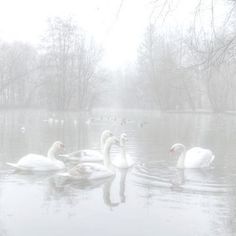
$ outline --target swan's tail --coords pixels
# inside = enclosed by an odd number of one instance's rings
[[[25,171],[29,171],[30,170],[26,168],[18,165],[19,164],[13,163],[6,162],[8,163],[5,163],[9,166],[13,167],[15,170]]]
[[[12,163],[8,162],[6,164],[16,169],[19,169],[19,167],[16,163]]]
[[[216,156],[212,155],[210,163],[212,163],[214,161],[215,157]]]

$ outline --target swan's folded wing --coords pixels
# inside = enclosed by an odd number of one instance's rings
[[[84,164],[80,164],[79,166],[84,169],[88,172],[101,171],[107,171],[107,169],[104,165],[95,163],[82,163]]]
[[[201,148],[195,147],[186,152],[186,154],[185,163],[184,163],[186,168],[201,168],[208,167],[214,159],[214,156],[210,150]]]
[[[49,170],[53,170],[57,169],[56,166],[57,161],[53,161],[46,157],[41,155],[33,154],[29,154],[19,160],[17,164],[18,167],[20,168],[24,168],[24,170],[41,171]]]
[[[59,157],[63,157],[68,158],[74,157],[78,158],[82,157],[82,152],[80,151],[75,151],[75,152],[64,154],[59,154]]]
[[[18,166],[17,163],[11,163],[7,162],[6,164],[12,167],[16,170],[28,170],[23,167]]]
[[[90,150],[84,149],[86,150],[81,150],[77,151],[67,154],[59,155],[62,157],[68,158],[71,161],[88,162],[95,162],[104,160],[102,155],[99,151],[95,150]]]
[[[74,167],[69,171],[70,175],[76,178],[86,179],[93,180],[99,179],[106,178],[112,175],[113,173],[104,166],[100,164],[94,163],[85,163],[81,164],[78,164],[78,165]]]

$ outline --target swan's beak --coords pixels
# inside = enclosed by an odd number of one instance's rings
[[[67,149],[65,149],[65,145],[63,144],[62,144],[60,146],[62,152],[63,152]]]
[[[117,139],[116,138],[114,144],[121,146],[120,145],[120,141]]]
[[[170,148],[170,153],[174,153],[174,148]]]

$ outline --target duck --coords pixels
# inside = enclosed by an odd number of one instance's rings
[[[20,128],[21,132],[21,133],[25,133],[25,129],[26,130],[24,126],[23,126]]]
[[[214,160],[215,158],[211,150],[202,148],[200,147],[195,147],[190,149],[186,151],[186,147],[183,144],[179,143],[175,143],[170,149],[170,151],[171,153],[179,155],[176,168],[204,168],[209,167]]]
[[[106,139],[113,136],[112,132],[109,130],[104,130],[101,135],[100,140],[100,148],[99,152],[98,150],[85,149],[73,152],[68,154],[60,155],[60,157],[64,157],[68,160],[70,161],[89,162],[96,162],[103,161],[103,152],[102,154],[104,147]]]
[[[56,159],[56,157],[60,152],[64,150],[64,145],[61,141],[57,141],[52,144],[52,145],[48,151],[47,156],[45,156],[37,154],[29,154],[23,157],[16,163],[11,163],[7,162],[6,164],[12,167],[17,170],[28,171],[46,171],[61,170],[65,168],[65,164],[61,161]]]
[[[112,164],[116,167],[121,168],[127,168],[132,167],[135,163],[135,162],[132,157],[127,154],[126,151],[126,143],[128,140],[127,134],[126,133],[122,133],[120,136],[120,154],[117,156],[112,160]]]
[[[78,164],[70,169],[65,173],[60,173],[57,175],[63,177],[67,180],[96,180],[103,179],[114,176],[115,172],[112,166],[110,158],[110,152],[112,145],[120,145],[119,139],[115,138],[117,137],[112,136],[107,139],[104,146],[103,156],[104,154],[103,163],[82,163]]]
[[[96,118],[90,118],[85,122],[88,126],[92,124],[93,121],[94,123],[95,119]]]

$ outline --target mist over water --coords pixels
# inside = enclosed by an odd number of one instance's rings
[[[230,115],[214,114],[184,114],[132,111],[95,111],[91,114],[71,112],[60,112],[52,113],[26,110],[28,111],[7,111],[1,113],[1,139],[0,202],[0,221],[1,235],[17,236],[21,235],[28,236],[51,235],[62,236],[66,234],[71,236],[81,234],[85,236],[100,235],[216,235],[233,235],[236,224],[235,217],[235,193],[236,187],[234,179],[236,174],[235,156],[236,148],[233,141],[236,130],[236,124],[234,116]],[[78,181],[66,183],[60,183],[57,179],[55,173],[33,174],[24,174],[15,172],[4,163],[17,161],[20,157],[30,152],[45,154],[53,141],[60,140],[64,142],[66,147],[66,152],[88,147],[99,149],[99,141],[100,133],[105,129],[110,129],[117,137],[124,131],[128,134],[127,152],[138,160],[136,165],[128,170],[117,169],[114,177],[98,181]],[[189,148],[193,146],[205,146],[213,151],[216,157],[212,168],[200,170],[179,170],[175,168],[177,159],[169,154],[169,147],[177,141],[183,143]],[[118,152],[118,148],[112,148],[112,157]],[[93,121],[87,125],[89,117],[94,117]],[[129,120],[125,124],[121,123],[123,118]]]
[[[147,1],[115,0],[85,1],[73,0],[49,1],[10,0],[1,3],[0,12],[0,236],[167,236],[236,236],[236,160],[235,138],[236,134],[236,84],[235,80],[236,50],[236,1],[228,0],[161,0]],[[83,159],[93,161],[98,156],[101,162],[85,163]],[[104,142],[104,129],[107,136]]]

